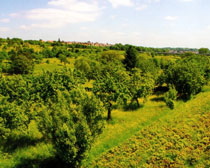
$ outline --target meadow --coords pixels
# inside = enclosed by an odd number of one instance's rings
[[[210,166],[210,153],[209,149],[210,141],[210,136],[209,132],[210,128],[210,92],[210,88],[208,85],[202,93],[198,94],[195,98],[186,103],[182,102],[179,102],[174,110],[169,110],[161,117],[157,118],[151,123],[145,126],[133,136],[123,143],[103,154],[96,160],[92,167],[129,167],[178,167],[176,168],[185,167],[189,167],[206,168]]]
[[[26,167],[30,168],[73,167],[97,167],[101,168],[124,167],[202,167],[206,168],[210,166],[210,155],[209,151],[210,139],[209,131],[210,91],[210,57],[202,54],[189,53],[188,49],[182,54],[169,54],[166,49],[159,49],[117,44],[112,46],[91,46],[79,44],[69,44],[58,41],[50,42],[36,41],[26,41],[15,39],[0,39],[0,167],[7,168]]]

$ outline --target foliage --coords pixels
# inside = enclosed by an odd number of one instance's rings
[[[102,52],[101,57],[101,59],[105,61],[106,62],[111,62],[120,61],[124,58],[123,57],[118,51],[114,51],[110,50],[111,51],[106,51]]]
[[[136,49],[133,47],[131,46],[130,45],[126,51],[126,53],[125,58],[123,63],[125,64],[127,70],[131,70],[131,69],[136,67],[137,57],[138,53]]]
[[[10,73],[17,74],[27,74],[32,73],[32,72],[34,68],[34,63],[33,58],[31,54],[33,53],[33,50],[27,49],[24,48],[23,50],[19,50],[18,52],[13,51],[9,54],[11,54],[11,64]]]
[[[104,106],[108,111],[107,119],[110,120],[111,118],[111,112],[113,108],[113,104],[115,103],[119,103],[123,101],[127,101],[128,93],[127,95],[128,91],[126,85],[121,81],[119,80],[125,80],[125,78],[120,78],[123,77],[119,75],[113,76],[108,73],[107,72],[106,76],[96,80],[93,84],[93,93],[103,102]]]
[[[209,54],[209,52],[210,52],[208,48],[200,48],[199,50],[199,54],[204,55]]]
[[[58,165],[62,167],[78,167],[81,163],[94,140],[97,135],[101,133],[104,126],[102,120],[103,109],[101,106],[100,101],[93,96],[88,95],[85,90],[79,86],[80,81],[71,71],[65,70],[61,72],[48,72],[38,76],[30,76],[24,77],[20,76],[8,77],[2,77],[0,88],[0,135],[0,146],[5,151],[12,151],[25,146],[30,146],[40,142],[51,143],[54,150],[53,156]]]
[[[165,82],[168,84],[174,85],[179,94],[184,98],[189,99],[191,96],[196,94],[200,92],[202,87],[205,83],[205,80],[204,75],[200,69],[194,61],[194,63],[187,61],[186,62],[182,61],[178,61],[178,62],[169,66],[165,73]]]
[[[164,99],[166,103],[166,104],[169,108],[174,109],[174,102],[177,98],[177,96],[178,92],[176,90],[174,86],[170,86],[169,89],[169,91],[164,94]]]
[[[131,98],[132,96],[132,101],[134,101],[135,100],[138,106],[139,108],[140,106],[138,99],[140,98],[144,98],[145,99],[151,94],[152,94],[154,87],[154,80],[153,80],[151,75],[147,74],[143,74],[138,68],[135,68],[134,70],[133,68],[130,79],[128,86],[129,84],[129,90]]]

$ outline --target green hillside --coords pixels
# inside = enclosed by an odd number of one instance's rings
[[[186,103],[182,104],[162,117],[154,121],[150,124],[146,126],[134,136],[132,137],[124,143],[110,150],[95,161],[93,167],[107,168],[118,167],[175,167],[179,168],[184,167],[194,167],[205,168],[210,167],[210,92],[209,87],[206,87],[204,92],[201,93],[194,98]]]

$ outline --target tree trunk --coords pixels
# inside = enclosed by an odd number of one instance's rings
[[[135,99],[138,107],[140,107],[140,105],[137,97],[136,99]]]
[[[109,120],[107,121],[111,120],[111,109],[112,105],[113,104],[109,103],[108,112],[107,120]]]

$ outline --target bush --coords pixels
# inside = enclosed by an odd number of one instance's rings
[[[164,98],[165,101],[167,106],[172,109],[174,109],[174,102],[177,98],[177,96],[178,92],[176,90],[174,86],[170,86],[169,91],[165,93]]]

